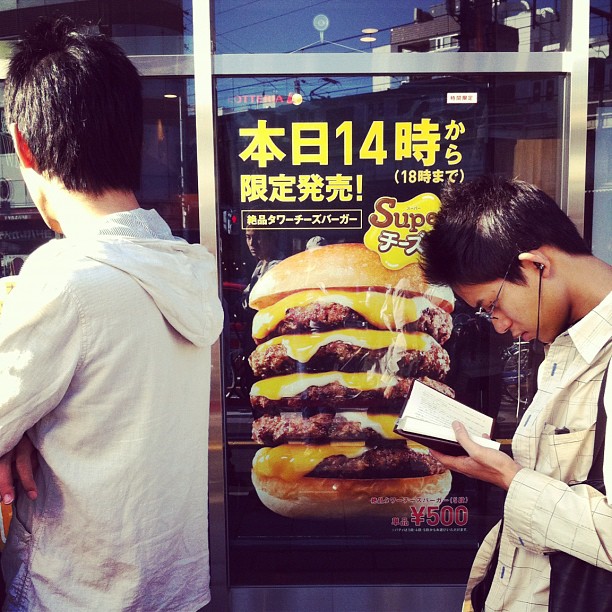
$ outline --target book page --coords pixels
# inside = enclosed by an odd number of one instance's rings
[[[480,437],[491,432],[494,419],[467,406],[432,389],[419,381],[415,381],[411,394],[400,417],[410,417],[434,424],[450,428],[455,420],[462,422],[471,435]]]

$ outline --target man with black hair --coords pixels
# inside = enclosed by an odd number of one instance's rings
[[[0,493],[7,504],[16,497],[8,470],[12,449],[17,448],[17,468],[25,490],[17,493],[8,541],[1,557],[7,588],[6,610],[90,610],[197,610],[210,601],[207,530],[207,450],[211,347],[223,326],[214,259],[203,247],[178,240],[155,211],[141,209],[135,197],[140,177],[142,117],[141,83],[136,70],[119,47],[101,35],[79,31],[68,18],[40,22],[18,45],[9,67],[5,90],[6,117],[27,187],[46,224],[66,237],[41,246],[26,261],[0,317],[0,454],[6,454],[0,467]],[[29,472],[30,444],[40,463],[34,479]]]
[[[593,461],[594,432],[603,377],[612,356],[612,267],[592,256],[571,221],[544,192],[522,181],[483,176],[471,182],[447,187],[442,193],[442,206],[431,232],[423,240],[423,269],[429,282],[447,284],[500,333],[510,331],[515,338],[547,344],[546,357],[539,370],[538,391],[516,431],[513,441],[513,458],[500,451],[486,449],[471,441],[462,424],[454,423],[456,437],[468,454],[457,458],[434,453],[449,468],[507,489],[497,566],[486,602],[486,610],[546,610],[549,602],[549,552],[562,551],[612,572],[612,509],[605,495],[586,485],[570,486],[566,483],[586,480]],[[499,525],[487,536],[476,557],[468,585],[464,609],[471,609],[470,592],[483,578],[497,540]],[[612,450],[606,448],[603,472],[608,492],[612,486]],[[612,384],[605,391],[605,406],[610,410]],[[608,419],[607,431],[609,435],[612,419]]]

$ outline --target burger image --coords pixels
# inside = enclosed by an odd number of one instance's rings
[[[394,272],[382,266],[378,255],[360,243],[329,245],[301,252],[280,262],[260,279],[250,294],[250,306],[257,311],[253,321],[252,335],[257,346],[248,360],[257,379],[251,388],[250,396],[253,413],[253,439],[264,446],[254,456],[252,474],[253,484],[262,503],[275,512],[287,517],[315,518],[401,514],[407,505],[440,505],[451,487],[451,474],[421,446],[405,440],[392,431],[399,413],[416,378],[452,397],[453,391],[443,382],[450,367],[449,358],[443,346],[451,334],[453,300],[451,291],[437,293],[427,286],[416,263]],[[382,498],[394,498],[400,505],[375,502]]]

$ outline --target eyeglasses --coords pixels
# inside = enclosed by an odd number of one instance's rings
[[[514,260],[513,260],[508,267],[496,296],[488,308],[481,306],[479,308],[475,313],[475,315],[489,322],[497,318],[494,315],[495,308],[497,307],[502,290],[506,281]]]
[[[487,309],[480,305],[479,309],[475,313],[475,315],[485,320],[490,322],[494,319],[498,319],[494,315],[495,308],[497,307],[498,301],[505,282],[505,279],[501,285],[495,299]]]

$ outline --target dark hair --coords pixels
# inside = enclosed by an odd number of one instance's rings
[[[39,171],[62,182],[67,189],[98,195],[110,189],[133,191],[139,187],[143,128],[141,83],[137,70],[118,46],[102,35],[89,33],[77,28],[69,17],[61,17],[55,20],[40,19],[17,45],[17,50],[10,62],[5,88],[5,108],[7,123],[16,123],[35,158]]]
[[[529,183],[492,176],[484,176],[467,183],[447,185],[441,193],[442,206],[436,217],[433,228],[422,240],[422,268],[429,283],[453,286],[483,283],[507,276],[509,281],[523,284],[525,280],[517,255],[547,245],[556,247],[568,253],[589,255],[590,252],[573,223],[547,194]]]

